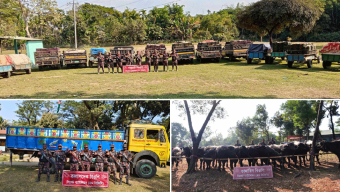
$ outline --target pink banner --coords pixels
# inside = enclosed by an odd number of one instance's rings
[[[108,172],[85,171],[84,171],[63,171],[62,181],[62,185],[64,186],[71,187],[91,187],[108,188],[109,186],[109,179]]]
[[[247,179],[258,179],[269,178],[273,178],[272,166],[255,166],[251,167],[236,167],[234,168],[233,177],[234,180]]]
[[[149,70],[148,65],[140,65],[142,66],[136,65],[126,65],[124,66],[123,67],[123,73],[128,73],[143,72],[149,72]]]

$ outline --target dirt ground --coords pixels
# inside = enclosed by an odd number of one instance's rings
[[[185,174],[187,168],[187,164],[184,158],[177,169],[172,167],[172,191],[255,191],[286,191],[290,192],[297,191],[324,191],[329,192],[336,191],[340,191],[340,169],[338,169],[338,159],[334,154],[326,155],[320,156],[320,161],[321,165],[317,165],[315,173],[309,170],[309,161],[306,162],[307,167],[302,166],[301,168],[292,166],[292,168],[287,168],[287,164],[284,170],[277,168],[273,170],[273,179],[243,180],[233,180],[233,175],[229,168],[222,172],[216,169],[206,170],[199,170],[192,174]],[[300,172],[302,173],[298,178],[293,178]]]

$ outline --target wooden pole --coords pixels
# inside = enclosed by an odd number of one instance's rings
[[[0,54],[2,54],[2,39],[0,39]]]
[[[323,103],[325,101],[321,100],[319,104],[318,114],[317,117],[317,121],[316,128],[314,134],[312,146],[311,156],[310,157],[310,170],[312,171],[316,171],[314,162],[314,158],[316,149],[316,145],[317,139],[319,132],[319,127],[321,119],[321,114]]]
[[[12,151],[10,149],[10,163],[12,167]]]

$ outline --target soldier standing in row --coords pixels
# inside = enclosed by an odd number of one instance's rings
[[[125,56],[126,64],[127,65],[131,65],[132,60],[131,57],[130,52],[127,52]]]
[[[142,62],[142,59],[140,53],[139,55],[139,51],[137,51],[137,53],[134,58],[135,58],[136,62],[137,63],[135,64],[140,66]]]
[[[47,182],[50,182],[50,174],[49,167],[50,167],[49,160],[50,156],[51,158],[51,154],[50,152],[47,148],[47,144],[45,142],[43,145],[43,149],[39,151],[37,156],[39,157],[39,163],[38,165],[39,169],[38,173],[38,177],[36,181],[37,182],[41,181],[40,180],[40,178],[44,168],[46,169],[47,177]]]
[[[266,144],[264,140],[264,139],[261,140],[263,141],[258,144],[261,146],[265,146]]]
[[[53,155],[53,156],[56,160],[56,166],[55,181],[53,182],[58,182],[59,174],[60,176],[60,181],[62,181],[62,177],[64,166],[65,161],[66,163],[66,157],[65,153],[62,149],[62,144],[59,144],[58,146],[58,150],[56,150],[54,154]]]
[[[78,171],[79,169],[79,163],[81,163],[79,159],[80,159],[80,153],[81,152],[77,151],[77,145],[75,145],[74,144],[73,149],[71,152],[68,148],[66,154],[67,155],[69,155],[70,161],[70,171]]]
[[[172,57],[172,72],[174,69],[174,64],[176,67],[176,71],[178,71],[177,67],[178,65],[178,55],[175,50],[172,50],[172,52],[170,56]]]
[[[119,153],[119,157],[121,158],[121,164],[122,168],[120,170],[120,175],[119,173],[120,180],[120,184],[118,185],[122,185],[122,180],[124,173],[126,176],[126,185],[127,183],[130,187],[132,185],[129,183],[130,169],[130,163],[132,159],[132,154],[128,149],[127,151],[127,146],[126,142],[123,146],[123,151],[122,149]]]
[[[82,150],[80,154],[82,163],[82,171],[90,171],[90,168],[92,160],[93,155],[92,152],[88,150],[88,145],[86,144],[85,143],[84,150]],[[85,167],[86,165],[86,169]]]
[[[111,52],[109,52],[109,54],[107,58],[108,73],[110,73],[110,68],[112,68],[112,72],[114,75],[114,69],[113,56],[112,57]]]
[[[271,138],[271,139],[268,143],[268,145],[272,145],[276,143],[275,142],[273,138]]]
[[[108,165],[107,167],[109,176],[112,172],[113,174],[114,182],[115,186],[117,184],[116,181],[116,171],[117,171],[116,167],[116,163],[119,164],[119,162],[116,162],[118,154],[114,149],[115,148],[114,144],[111,144],[111,147],[110,151],[106,151],[106,155],[108,159]]]
[[[158,65],[159,53],[158,55],[156,48],[153,55],[152,54],[152,59],[154,67],[154,72],[158,72]]]
[[[104,59],[105,59],[101,52],[99,50],[99,54],[96,58],[98,59],[98,75],[101,67],[104,75]]]
[[[166,52],[163,56],[163,71],[165,71],[165,65],[167,68],[167,73],[168,71],[168,64],[169,54],[167,53]]]
[[[237,143],[233,146],[241,146],[241,144],[239,144],[239,140],[237,140]]]
[[[151,57],[149,51],[148,51],[142,56],[145,57],[145,64],[149,66],[149,73],[151,70]]]
[[[117,53],[117,56],[115,56],[116,61],[117,65],[117,73],[119,73],[119,69],[120,67],[123,72],[122,58],[123,60],[122,55],[121,57],[119,50]]]
[[[96,157],[95,164],[95,170],[98,171],[103,172],[104,166],[104,151],[102,151],[102,146],[100,143],[98,146],[98,151],[97,149],[94,153],[95,159]]]

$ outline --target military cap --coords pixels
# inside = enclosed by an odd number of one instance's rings
[[[102,145],[100,144],[98,144],[98,147],[102,147]]]
[[[73,145],[73,148],[77,148],[77,145]]]
[[[59,146],[62,147],[62,144],[58,144],[58,148]]]
[[[114,144],[111,144],[111,148],[114,148],[115,147]]]

